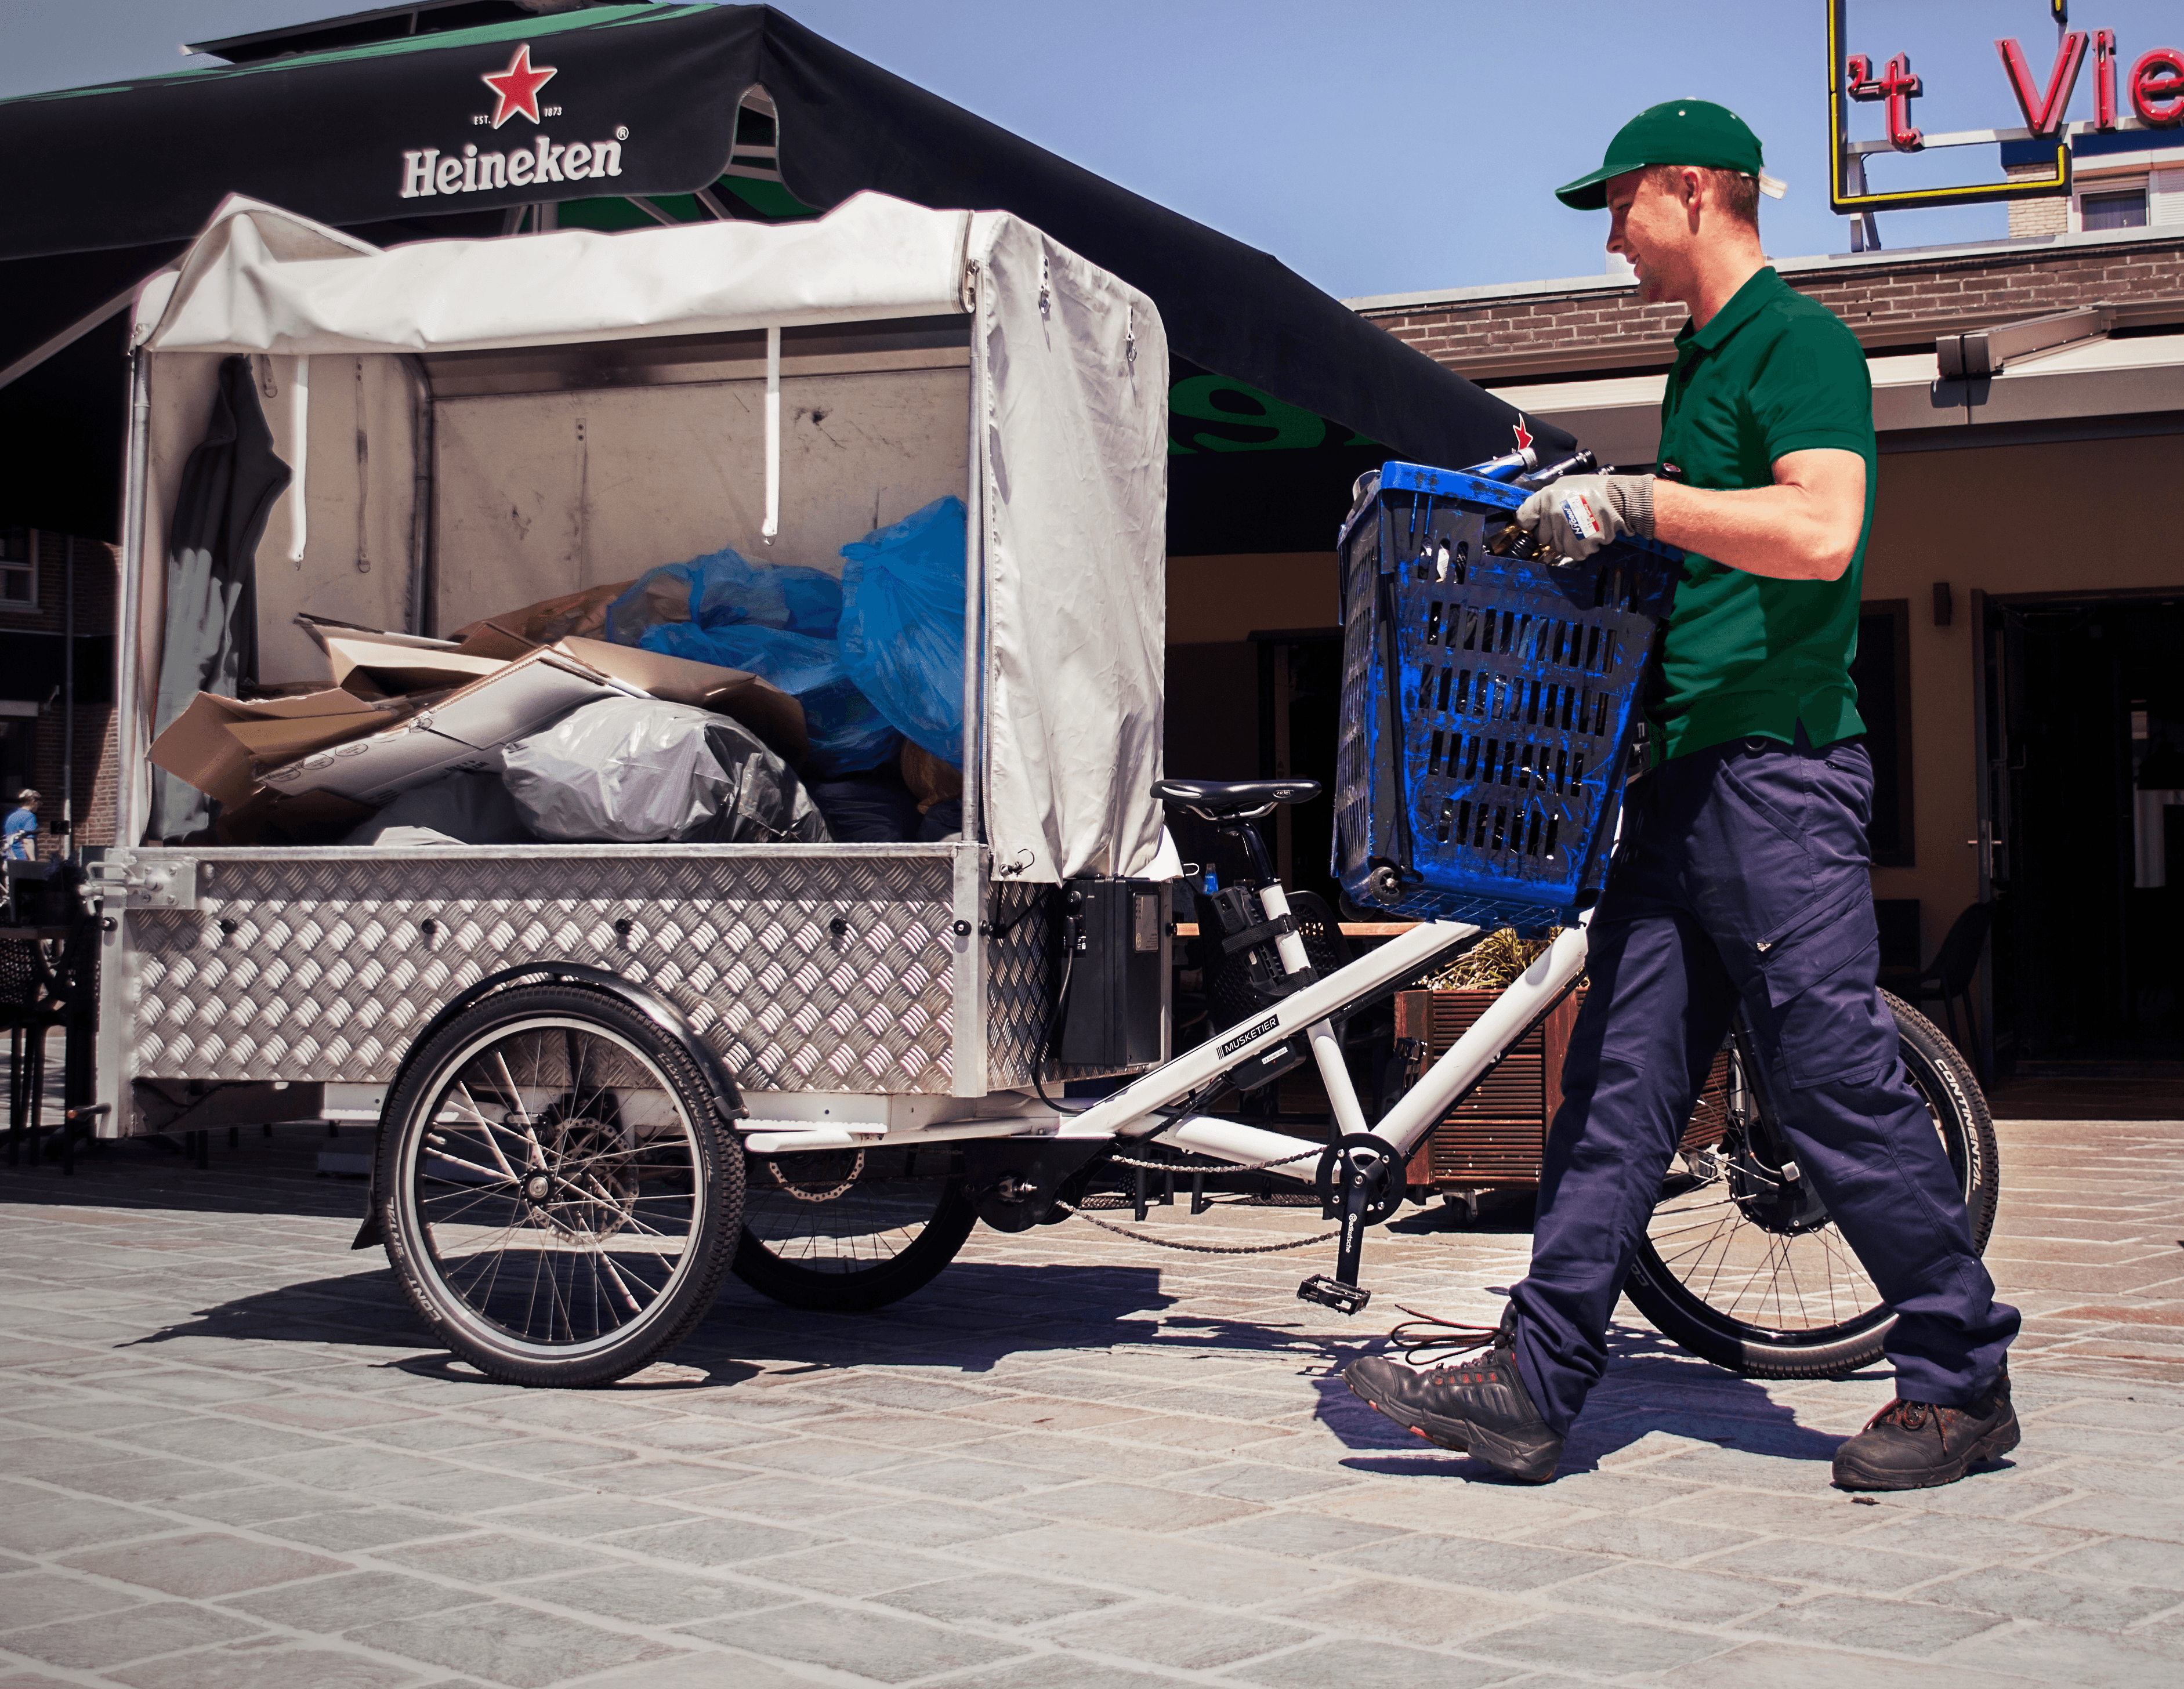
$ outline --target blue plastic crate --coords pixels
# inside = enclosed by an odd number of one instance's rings
[[[1571,921],[1596,899],[1605,872],[1621,783],[1657,624],[1674,598],[1676,554],[1644,541],[1617,543],[1583,564],[1561,566],[1492,554],[1485,546],[1526,492],[1476,474],[1392,462],[1383,466],[1379,493],[1345,524],[1340,549],[1346,638],[1334,855],[1335,874],[1351,900],[1407,917],[1458,919],[1533,932]]]

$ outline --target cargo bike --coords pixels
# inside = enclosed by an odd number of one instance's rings
[[[369,1212],[357,1246],[381,1245],[435,1337],[493,1378],[526,1385],[599,1385],[663,1357],[703,1318],[727,1274],[803,1309],[880,1308],[932,1280],[981,1222],[1010,1233],[1068,1217],[1112,1162],[1252,1169],[1314,1191],[1340,1230],[1334,1271],[1306,1279],[1301,1297],[1355,1313],[1365,1230],[1397,1211],[1412,1147],[1579,979],[1670,555],[1624,544],[1580,567],[1535,557],[1508,517],[1543,471],[1528,453],[1461,472],[1390,463],[1362,493],[1340,542],[1346,644],[1335,863],[1347,895],[1418,923],[1353,960],[1330,911],[1274,876],[1251,822],[1313,785],[1161,778],[1167,347],[1150,300],[1007,215],[933,212],[865,194],[816,222],[435,243],[381,252],[271,208],[237,200],[136,305],[120,705],[123,839],[143,833],[166,511],[222,360],[248,357],[302,491],[259,547],[259,678],[279,678],[281,616],[298,610],[426,637],[482,611],[737,542],[822,566],[844,541],[950,487],[967,501],[962,828],[951,840],[899,844],[126,845],[92,866],[101,952],[97,1081],[108,1131],[172,1130],[177,1107],[376,1121]],[[1752,1372],[1828,1374],[1874,1358],[1889,1318],[1774,1132],[1757,1069],[1733,1041],[1728,1105],[1685,1136],[1630,1285],[1642,1310],[1697,1353]],[[1345,1021],[1505,924],[1552,942],[1452,1049],[1363,1101]],[[1162,805],[1185,807],[1228,836],[1254,871],[1197,903],[1214,1031],[1194,1049],[1170,1049],[1175,859]],[[1898,1004],[1905,1058],[1986,1233],[1997,1179],[1992,1130],[1972,1077],[1931,1026]],[[1311,1063],[1330,1099],[1329,1141],[1273,1131],[1220,1107]],[[1098,1099],[1061,1097],[1066,1081],[1120,1081]]]

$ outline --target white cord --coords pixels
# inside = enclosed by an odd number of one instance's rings
[[[771,545],[779,531],[781,424],[780,380],[781,329],[776,325],[766,329],[766,364],[765,406],[766,504],[761,535],[766,543]]]
[[[292,385],[291,451],[292,460],[290,488],[292,532],[289,560],[299,564],[304,560],[306,541],[305,478],[308,449],[309,356],[297,355]]]

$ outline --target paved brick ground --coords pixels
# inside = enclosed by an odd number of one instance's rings
[[[1940,1491],[1860,1504],[1828,1487],[1830,1449],[1890,1393],[1885,1379],[1764,1386],[1680,1357],[1631,1318],[1555,1485],[1529,1489],[1407,1439],[1355,1403],[1332,1374],[1386,1330],[1398,1300],[1485,1318],[1527,1254],[1518,1224],[1456,1231],[1437,1213],[1401,1221],[1368,1258],[1379,1298],[1359,1322],[1317,1315],[1291,1295],[1317,1252],[1248,1262],[1157,1252],[1070,1224],[1016,1240],[984,1233],[932,1290],[879,1318],[790,1316],[734,1287],[678,1360],[607,1392],[549,1395],[492,1388],[421,1345],[380,1254],[347,1252],[362,1191],[308,1172],[320,1139],[250,1140],[203,1175],[131,1145],[64,1179],[51,1168],[0,1173],[0,1689],[70,1682],[158,1689],[610,1683],[652,1689],[942,1682],[970,1689],[1151,1689],[1157,1684],[1463,1686],[1657,1679],[1683,1686],[2176,1682],[2184,1609],[2184,1171],[2175,1124],[2005,1127],[2006,1207],[1991,1257],[2030,1318],[2016,1371],[2027,1436],[2013,1464]],[[1294,1211],[1155,1217],[1194,1238],[1318,1230]]]

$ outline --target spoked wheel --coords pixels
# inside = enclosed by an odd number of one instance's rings
[[[1797,1378],[1836,1376],[1879,1362],[1893,1317],[1808,1181],[1786,1181],[1753,1148],[1754,1094],[1732,1043],[1726,1091],[1702,1096],[1633,1263],[1625,1294],[1663,1334],[1702,1357],[1739,1373],[1767,1377]],[[1975,1248],[1983,1250],[1992,1224],[1998,1190],[1998,1157],[1992,1119],[1972,1071],[1936,1026],[1897,998],[1883,994],[1899,1028],[1903,1061],[1908,1080],[1926,1106],[1966,1200]]]
[[[525,1385],[596,1386],[638,1370],[681,1340],[708,1310],[727,1270],[741,1221],[744,1161],[690,1058],[642,1016],[599,992],[550,984],[492,995],[455,1018],[421,1050],[386,1105],[375,1184],[387,1251],[413,1306],[447,1346],[493,1378]]]
[[[872,1149],[748,1156],[743,1236],[733,1263],[735,1274],[758,1292],[789,1306],[817,1311],[854,1312],[883,1307],[924,1286],[953,1259],[976,1224],[976,1214],[946,1149]]]

